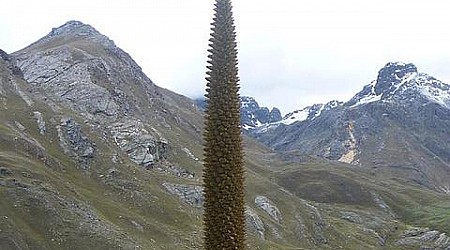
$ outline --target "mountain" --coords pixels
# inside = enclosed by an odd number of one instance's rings
[[[373,170],[375,174],[391,174],[393,178],[401,178],[449,194],[450,182],[450,145],[447,140],[450,136],[450,86],[424,73],[419,73],[414,65],[398,62],[388,64],[379,71],[377,79],[365,87],[346,103],[337,104],[332,107],[319,112],[321,106],[316,105],[293,114],[293,122],[283,122],[268,125],[252,133],[256,138],[270,147],[278,151],[297,150],[304,153],[365,167]]]
[[[22,50],[9,54],[0,51],[0,249],[201,249],[202,227],[202,143],[203,113],[195,101],[160,87],[151,81],[128,54],[116,46],[114,42],[89,25],[76,21],[71,21],[54,29],[46,36]],[[445,249],[450,246],[450,213],[450,200],[447,194],[372,169],[309,155],[294,150],[277,152],[244,135],[246,174],[246,214],[249,249],[409,249],[414,248]],[[330,109],[323,108],[319,115],[308,117],[307,122],[318,122],[327,114],[331,119],[352,105],[330,104]],[[306,123],[302,121],[288,125],[280,124],[275,130]],[[372,102],[352,107],[356,109],[376,103]]]

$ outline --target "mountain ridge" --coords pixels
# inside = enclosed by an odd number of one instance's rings
[[[366,86],[349,101],[317,115],[317,105],[300,111],[304,116],[300,115],[290,123],[275,123],[260,127],[250,134],[270,147],[278,151],[293,150],[299,150],[305,153],[358,165],[377,165],[384,164],[389,165],[388,161],[399,162],[393,165],[399,166],[413,164],[411,168],[419,171],[419,175],[413,174],[408,177],[414,181],[441,191],[446,190],[450,183],[444,177],[434,176],[434,171],[438,171],[443,176],[449,176],[449,145],[442,139],[450,135],[449,125],[450,111],[450,86],[426,74],[417,72],[417,68],[412,64],[398,63],[389,63],[380,70],[376,81]],[[399,151],[404,152],[399,154],[409,159],[402,162],[395,158],[400,155],[389,155],[381,159],[383,153]],[[392,137],[392,133],[396,134],[398,141],[392,141],[387,136]],[[393,144],[387,152],[387,143]],[[423,160],[418,159],[418,155],[422,155]],[[440,168],[432,171],[428,168]],[[373,150],[374,145],[379,149]]]

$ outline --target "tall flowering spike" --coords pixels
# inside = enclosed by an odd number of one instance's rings
[[[205,142],[204,177],[205,212],[204,217],[204,243],[205,249],[244,249],[245,237],[244,192],[244,172],[242,140],[240,126],[240,113],[237,59],[236,36],[231,4],[231,0],[216,0],[211,33],[207,77],[206,101],[207,105],[204,138]]]

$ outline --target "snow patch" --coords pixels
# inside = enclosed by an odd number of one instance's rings
[[[446,108],[450,109],[450,93],[447,91],[441,90],[443,89],[434,88],[431,86],[422,86],[419,90],[421,94],[431,101],[436,103]]]
[[[381,100],[382,94],[378,95],[373,94],[366,96],[362,98],[357,102],[353,105],[350,107],[354,107],[365,104],[378,101]]]
[[[253,129],[255,128],[247,124],[243,124],[245,125],[242,125],[242,129],[247,130]]]
[[[396,93],[400,88],[401,87],[406,83],[410,82],[412,80],[418,75],[417,72],[413,72],[411,73],[406,75],[400,83],[396,85],[396,87],[394,91],[392,91],[392,95]]]
[[[298,121],[304,121],[308,118],[310,110],[307,108],[301,110],[295,111],[287,115],[280,123],[282,123],[286,125],[289,125],[294,123]]]

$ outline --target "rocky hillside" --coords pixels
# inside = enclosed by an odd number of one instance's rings
[[[393,174],[394,178],[401,178],[449,194],[450,186],[450,145],[447,140],[450,136],[450,86],[424,73],[419,73],[413,64],[395,63],[389,63],[378,72],[377,80],[366,86],[349,101],[345,103],[339,103],[327,104],[329,108],[321,109],[319,104],[292,114],[292,122],[272,123],[257,130],[252,135],[265,144],[278,151],[298,150],[303,153],[320,156],[329,159],[367,167],[373,170],[375,174]]]
[[[0,249],[201,249],[202,221],[202,140],[203,114],[192,100],[155,85],[127,53],[115,46],[114,42],[90,26],[76,21],[70,21],[28,47],[9,55],[0,50]],[[449,211],[450,201],[447,195],[398,179],[390,178],[358,166],[321,159],[296,152],[277,153],[245,136],[246,160],[246,213],[249,249],[407,249],[423,247],[434,249],[447,249],[450,245]],[[324,108],[314,121],[342,105],[330,109]]]

